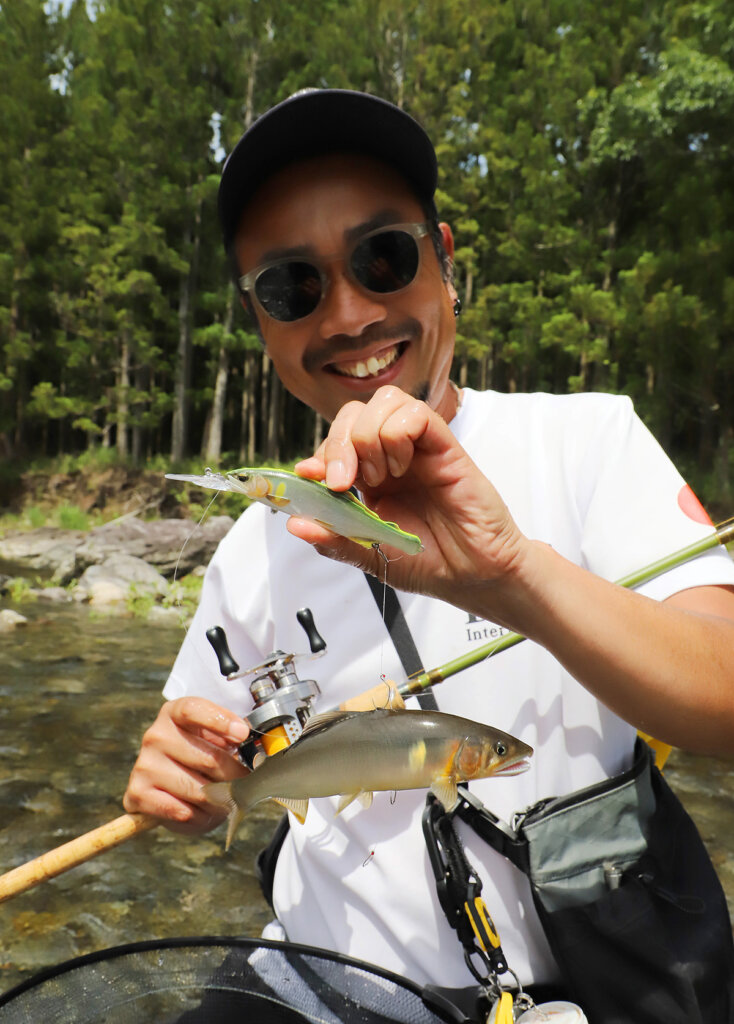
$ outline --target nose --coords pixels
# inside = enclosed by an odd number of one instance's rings
[[[358,336],[371,325],[382,322],[388,314],[385,305],[379,301],[379,296],[373,296],[360,288],[344,273],[343,269],[334,267],[327,292],[322,301],[320,324],[320,334],[325,338],[341,334],[352,336]]]

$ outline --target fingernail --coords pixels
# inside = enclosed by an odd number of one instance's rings
[[[398,478],[404,474],[405,470],[401,463],[396,459],[388,455],[387,460],[389,469],[392,476]]]
[[[342,486],[346,483],[346,464],[341,460],[332,460],[327,464],[326,471],[326,484],[328,488],[336,489]]]
[[[245,740],[249,736],[250,730],[246,722],[235,721],[230,723],[228,731],[228,739],[235,743],[239,743]]]
[[[363,459],[360,463],[360,471],[366,483],[371,486],[375,486],[379,484],[380,480],[376,466],[371,462]]]

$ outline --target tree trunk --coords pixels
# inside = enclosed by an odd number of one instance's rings
[[[225,414],[227,382],[229,373],[229,351],[227,341],[231,335],[234,313],[235,291],[233,285],[229,290],[229,294],[223,327],[223,338],[219,350],[213,397],[205,429],[202,447],[202,457],[206,463],[218,463],[221,456],[223,427]]]
[[[282,386],[277,375],[271,367],[269,397],[267,417],[266,452],[266,458],[267,462],[280,461],[280,431]]]
[[[183,244],[184,251],[192,250],[188,270],[181,275],[179,286],[179,299],[178,320],[179,330],[176,367],[174,382],[174,410],[172,422],[171,457],[173,462],[181,461],[185,454],[188,431],[188,410],[191,379],[191,300],[198,272],[198,260],[201,231],[201,210],[202,202],[199,197],[195,207],[193,234],[190,224],[185,228]]]
[[[224,343],[219,349],[218,360],[212,404],[205,434],[202,456],[207,464],[218,463],[221,456],[224,415],[226,396],[226,388],[229,370],[229,352]]]
[[[247,350],[244,355],[243,366],[243,383],[241,415],[239,459],[241,465],[252,466],[255,459],[256,421],[256,408],[257,352],[253,350]]]
[[[142,403],[137,399],[133,405],[131,429],[131,454],[133,463],[136,467],[141,464],[143,456],[143,429],[140,421],[142,410]],[[134,376],[135,380],[135,388],[138,395],[143,394],[146,388],[146,375],[147,367],[138,365],[135,370]]]
[[[116,450],[119,457],[125,459],[128,453],[128,438],[127,434],[129,409],[128,405],[129,387],[130,353],[128,332],[123,330],[120,340],[120,353],[118,366],[116,396]]]

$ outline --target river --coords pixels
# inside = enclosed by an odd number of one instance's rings
[[[87,607],[22,605],[30,624],[0,636],[0,874],[121,814],[121,797],[143,733],[159,708],[161,688],[182,638],[182,627],[150,625],[136,619],[94,616]],[[61,876],[0,905],[0,992],[36,971],[79,955],[129,941],[185,935],[257,935],[270,916],[253,874],[253,858],[270,833],[280,812],[265,806],[252,813],[232,849],[225,854],[222,830],[198,839],[176,836],[159,827]],[[734,763],[674,751],[665,774],[697,822],[722,879],[732,912],[734,903]]]

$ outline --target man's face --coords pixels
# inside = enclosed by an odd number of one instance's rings
[[[270,318],[255,306],[266,349],[285,388],[331,421],[343,404],[354,399],[366,401],[382,386],[390,383],[425,400],[449,419],[455,406],[448,384],[454,344],[453,286],[444,281],[430,236],[417,239],[422,258],[416,278],[405,289],[389,294],[368,293],[347,275],[343,259],[352,240],[376,227],[401,223],[421,223],[426,219],[420,205],[402,178],[386,165],[365,157],[332,154],[294,164],[269,179],[243,211],[234,245],[242,275],[273,258],[290,255],[322,260],[329,283],[326,293],[315,310],[303,319],[283,323]]]

